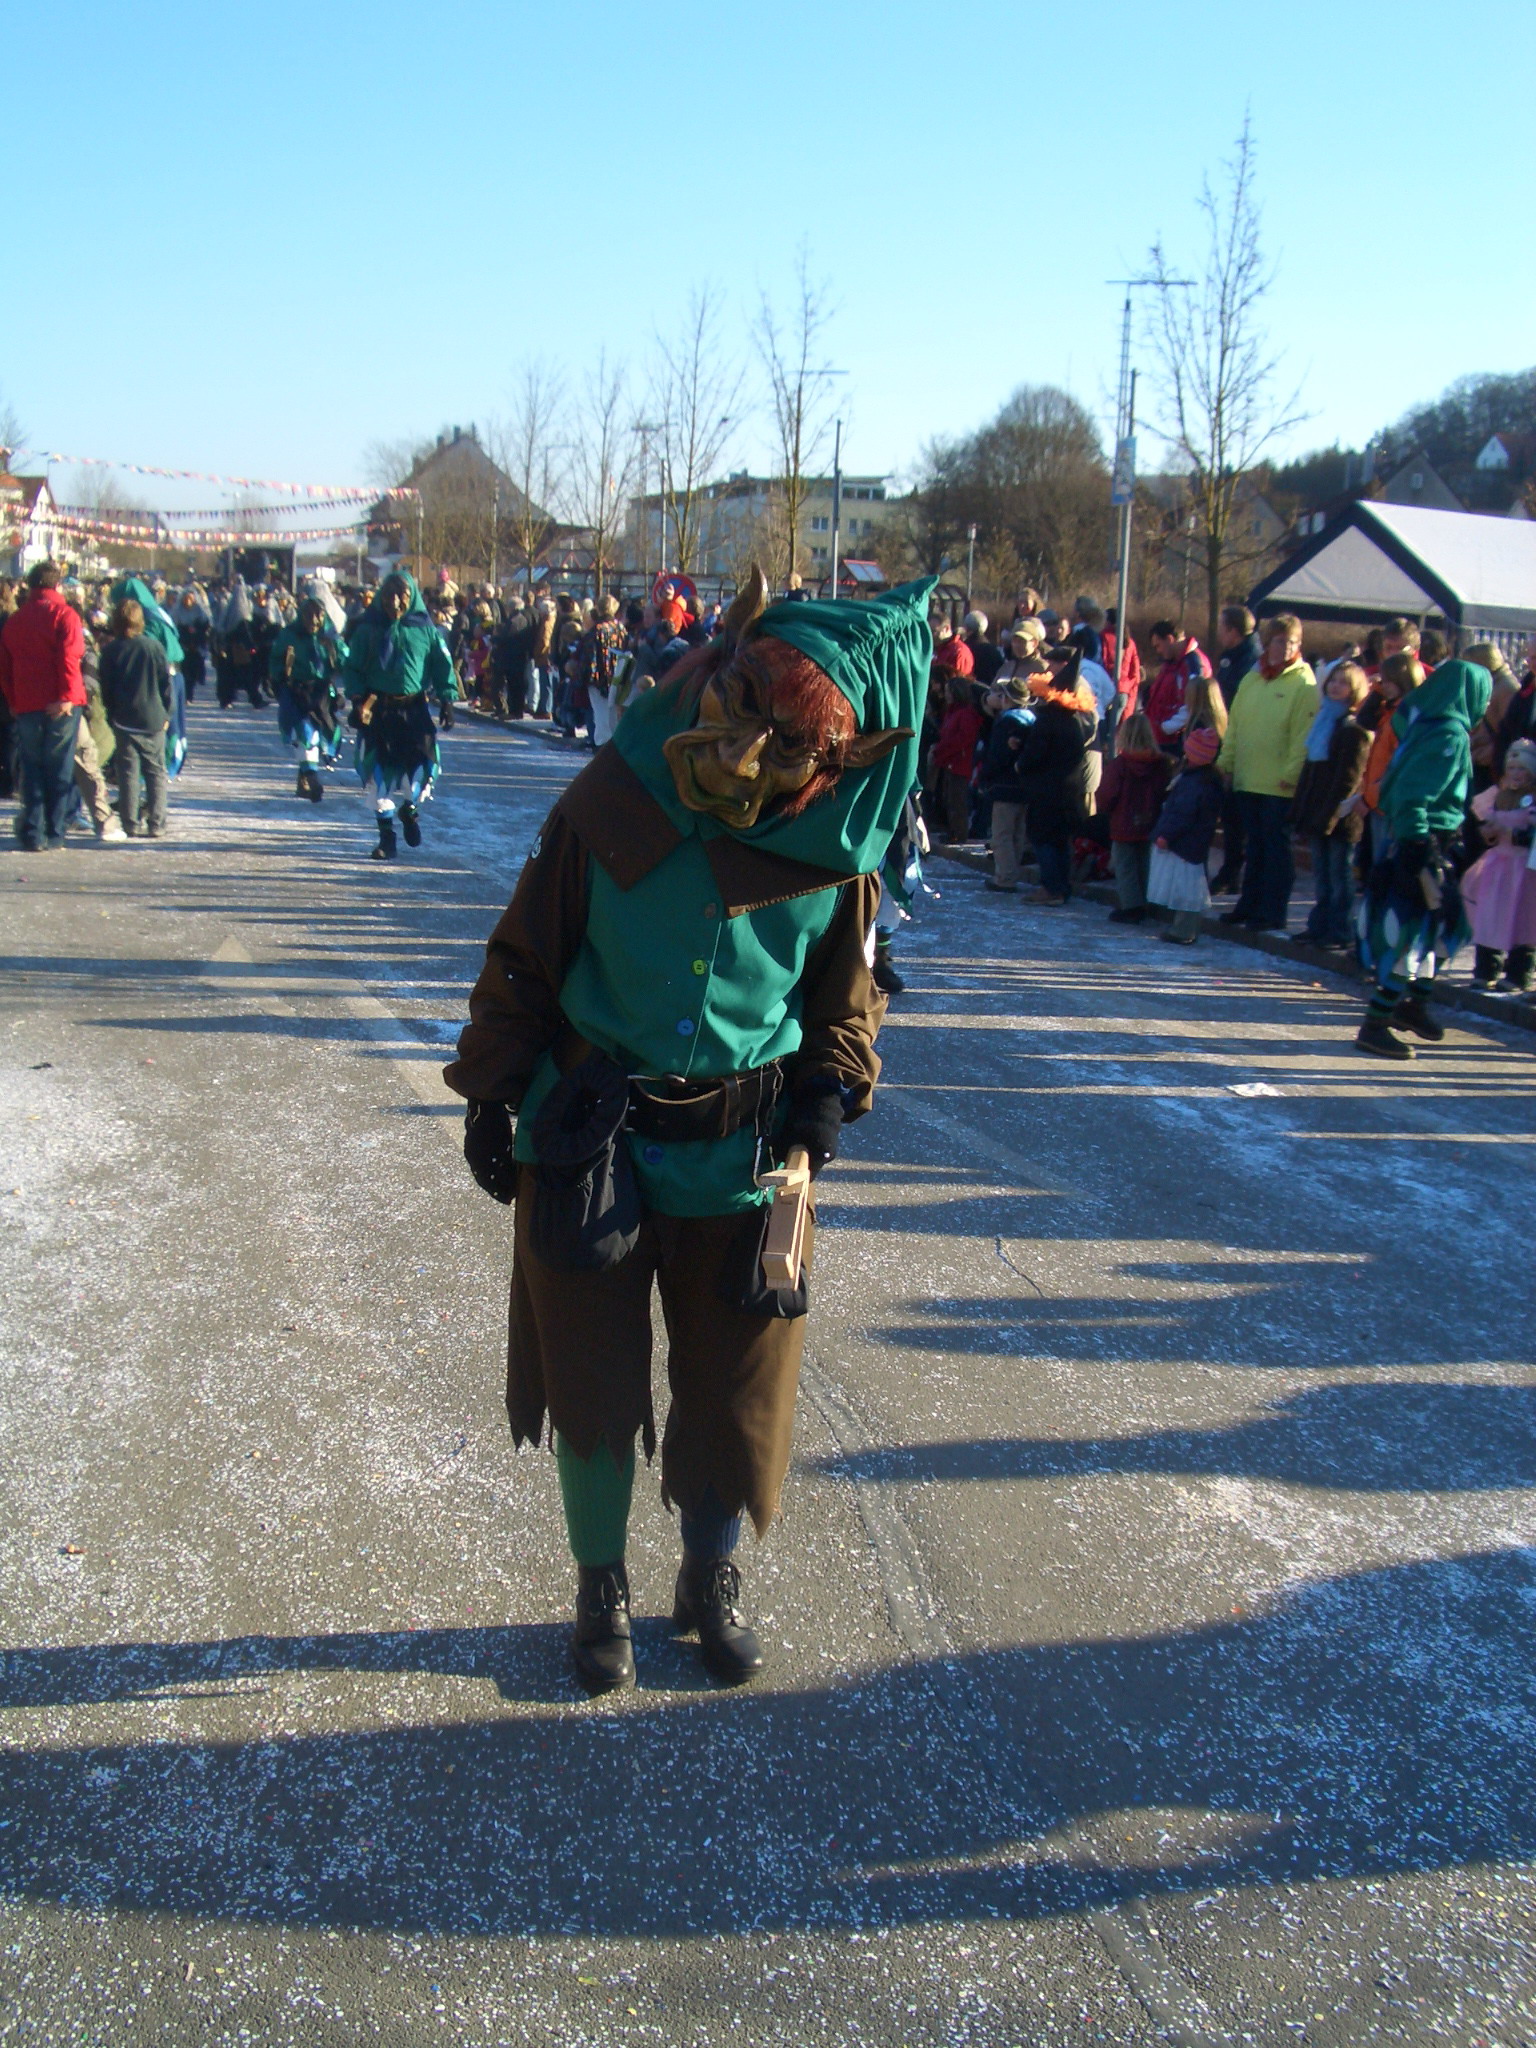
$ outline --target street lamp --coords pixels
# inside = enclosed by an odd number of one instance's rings
[[[833,485],[832,538],[831,554],[832,558],[831,594],[834,601],[837,597],[841,479],[840,464],[841,418],[837,418],[836,427]],[[847,369],[825,367],[805,372],[805,382],[821,377],[832,378],[849,376]],[[789,537],[791,568],[792,572],[798,536],[792,531]]]
[[[972,608],[972,595],[974,576],[974,553],[978,530],[976,522],[970,522],[967,529],[968,545],[966,590],[966,607],[968,614]]]

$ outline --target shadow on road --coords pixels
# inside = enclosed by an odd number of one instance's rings
[[[1113,1473],[1246,1476],[1318,1488],[1394,1492],[1528,1489],[1536,1485],[1536,1388],[1473,1384],[1395,1384],[1318,1387],[1280,1402],[1264,1417],[1224,1428],[1155,1432],[1094,1439],[991,1439],[899,1446],[817,1461],[817,1468],[840,1477],[888,1483],[1047,1478]]]
[[[984,1913],[1022,1920],[1174,1889],[1440,1870],[1536,1852],[1536,1765],[1530,1676],[1536,1641],[1536,1570],[1526,1550],[1360,1573],[1305,1586],[1266,1614],[1140,1639],[1015,1648],[898,1667],[824,1688],[516,1713],[475,1721],[223,1743],[158,1741],[10,1751],[0,1765],[0,1887],[13,1898],[251,1922],[505,1934],[659,1934],[930,1920]],[[499,1685],[528,1661],[556,1671],[557,1631],[478,1631],[7,1652],[0,1695],[11,1708],[138,1697],[150,1690],[279,1670],[457,1670]]]

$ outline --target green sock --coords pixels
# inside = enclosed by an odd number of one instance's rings
[[[583,1459],[557,1434],[556,1441],[557,1466],[570,1547],[578,1566],[595,1567],[620,1562],[624,1556],[635,1469],[635,1451],[632,1443],[621,1465],[616,1461],[606,1441],[599,1444],[591,1458]]]

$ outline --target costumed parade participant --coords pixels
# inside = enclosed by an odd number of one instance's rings
[[[613,739],[565,791],[535,842],[511,903],[492,936],[448,1083],[468,1099],[464,1153],[480,1186],[515,1209],[507,1404],[514,1442],[538,1442],[548,1415],[579,1586],[572,1654],[580,1680],[594,1692],[634,1683],[625,1546],[638,1436],[652,1456],[651,1291],[658,1286],[666,1319],[671,1403],[662,1441],[662,1499],[680,1510],[682,1551],[672,1622],[698,1636],[706,1668],[725,1683],[753,1677],[764,1655],[742,1612],[734,1552],[747,1514],[761,1536],[777,1513],[789,1452],[807,1295],[800,1260],[764,1263],[777,1224],[758,1174],[777,1159],[813,1173],[836,1154],[841,1125],[868,1110],[879,1065],[872,1044],[884,1011],[868,962],[884,861],[916,777],[917,731],[929,671],[928,580],[867,603],[781,602],[764,611],[765,582],[755,570],[719,636],[630,703]]]
[[[140,577],[128,576],[112,586],[109,597],[114,608],[128,599],[137,602],[143,611],[143,634],[160,645],[169,666],[172,704],[169,724],[165,734],[165,773],[172,780],[179,774],[187,754],[186,691],[182,670],[184,650],[174,622],[147,584]]]
[[[236,574],[220,614],[214,648],[217,700],[221,710],[231,708],[240,689],[245,691],[252,708],[261,708],[264,702],[253,601],[243,576]]]
[[[894,964],[892,949],[900,928],[914,918],[914,903],[919,892],[939,900],[939,892],[929,887],[924,879],[922,857],[930,851],[929,835],[920,813],[921,789],[920,784],[908,797],[880,872],[881,885],[875,926],[872,974],[876,987],[886,996],[902,993],[907,985]]]
[[[429,699],[438,699],[444,729],[452,726],[451,704],[459,694],[447,645],[426,611],[414,577],[398,571],[385,578],[362,620],[352,629],[343,666],[343,685],[352,705],[351,722],[356,732],[356,764],[361,783],[375,792],[378,839],[372,858],[391,859],[398,853],[395,825],[397,815],[408,846],[421,845],[419,805],[431,797],[441,758]]]
[[[1427,1007],[1437,972],[1468,938],[1469,930],[1452,856],[1461,833],[1472,766],[1470,731],[1486,713],[1493,684],[1487,669],[1462,659],[1442,660],[1391,716],[1398,743],[1380,787],[1379,807],[1388,836],[1384,855],[1372,868],[1358,914],[1361,962],[1376,975],[1376,986],[1355,1043],[1361,1051],[1402,1062],[1414,1057],[1413,1047],[1390,1028],[1395,1023],[1430,1043],[1444,1039],[1444,1028]]]
[[[211,612],[206,591],[194,580],[185,587],[174,612],[177,633],[184,650],[182,670],[186,702],[190,705],[195,699],[196,691],[206,677],[211,625]]]
[[[295,622],[280,630],[269,655],[269,677],[277,698],[279,728],[285,741],[295,750],[299,762],[296,795],[321,802],[324,792],[319,773],[320,760],[333,761],[343,733],[339,679],[345,648],[329,630],[325,609],[319,599],[310,596],[300,604]]]

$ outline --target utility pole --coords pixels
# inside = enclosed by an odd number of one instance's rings
[[[835,429],[831,530],[831,598],[835,601],[838,596],[841,496],[841,471],[840,460],[841,438],[841,419],[837,418]]]
[[[658,569],[656,579],[652,579],[649,564],[649,526],[646,502],[649,479],[649,453],[651,437],[663,433],[662,423],[638,421],[633,428],[641,437],[640,487],[639,502],[640,524],[639,550],[643,589],[642,596],[647,599],[665,567],[664,447],[658,450],[657,484],[658,488]]]
[[[1135,482],[1135,405],[1136,371],[1129,368],[1125,406],[1123,438],[1117,445],[1115,474],[1112,496],[1120,501],[1121,522],[1116,615],[1116,671],[1122,667],[1127,632],[1130,559]],[[1127,450],[1123,479],[1120,452],[1121,445]],[[1113,678],[1118,692],[1119,673]]]
[[[972,608],[972,597],[974,577],[974,553],[978,530],[976,522],[971,522],[968,526],[968,546],[966,592],[966,607],[968,614]]]
[[[499,478],[493,485],[493,506],[490,549],[490,580],[493,595],[497,587],[497,563],[499,520]]]
[[[1110,503],[1120,511],[1116,624],[1116,673],[1113,678],[1118,688],[1129,636],[1128,606],[1130,558],[1136,478],[1135,421],[1135,397],[1137,374],[1131,362],[1133,291],[1140,288],[1193,288],[1193,280],[1163,279],[1145,276],[1108,282],[1125,286],[1120,354],[1115,447]]]

